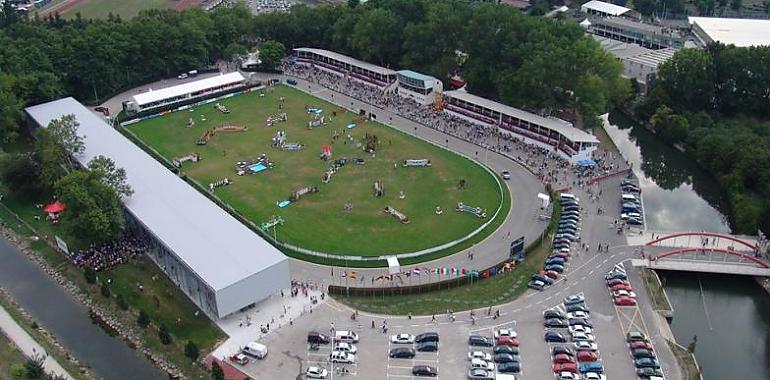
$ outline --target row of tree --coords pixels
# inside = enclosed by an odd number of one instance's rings
[[[373,0],[359,6],[294,6],[291,13],[271,13],[254,16],[242,6],[219,9],[210,13],[195,9],[178,12],[167,10],[146,11],[129,21],[114,17],[104,20],[65,20],[55,17],[44,20],[14,21],[0,28],[0,101],[0,137],[14,137],[22,105],[53,99],[66,94],[87,102],[97,102],[120,91],[150,81],[210,65],[220,59],[228,60],[268,40],[275,40],[288,48],[306,46],[329,49],[392,68],[409,68],[444,79],[458,67],[457,52],[465,52],[468,58],[461,68],[472,92],[540,112],[551,113],[565,110],[594,116],[628,94],[629,84],[619,79],[621,66],[584,33],[576,23],[527,16],[512,7],[455,0]],[[276,49],[268,45],[264,56],[273,64]]]
[[[660,67],[647,99],[635,111],[642,120],[648,120],[662,139],[673,144],[683,144],[699,163],[714,175],[728,195],[733,211],[736,228],[740,233],[755,233],[758,225],[765,231],[770,230],[770,122],[768,118],[770,101],[770,46],[745,48],[715,44],[706,49],[683,49]]]

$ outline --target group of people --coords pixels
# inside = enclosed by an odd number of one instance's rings
[[[71,253],[69,257],[72,262],[76,265],[83,268],[90,268],[95,271],[99,271],[113,268],[127,261],[131,258],[146,252],[148,248],[146,244],[138,238],[130,236],[126,236],[101,245],[91,245],[87,248]]]

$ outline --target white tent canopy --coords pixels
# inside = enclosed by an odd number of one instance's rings
[[[387,258],[388,266],[388,273],[392,275],[400,273],[400,264],[398,258],[394,256],[392,256]]]

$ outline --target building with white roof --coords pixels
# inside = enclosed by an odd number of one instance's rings
[[[422,74],[409,70],[401,70],[397,72],[398,87],[397,91],[400,96],[414,100],[419,104],[424,105],[433,103],[443,90],[443,83],[435,77]]]
[[[593,151],[597,149],[599,142],[596,137],[573,126],[570,122],[554,117],[545,117],[489,100],[469,93],[461,89],[457,90],[444,92],[445,111],[475,123],[484,125],[497,126],[502,132],[510,134],[529,144],[551,149],[572,163],[586,159],[590,159]]]
[[[622,42],[594,35],[594,39],[599,43],[604,50],[614,56],[623,64],[624,69],[622,76],[626,78],[633,78],[646,90],[647,86],[654,75],[657,73],[658,67],[672,57],[680,49],[670,48],[666,48],[655,50],[646,48],[637,44]]]
[[[680,48],[684,47],[685,41],[685,36],[676,29],[664,26],[651,24],[623,17],[601,17],[589,16],[587,25],[580,23],[592,33],[599,36],[609,38],[623,42],[637,44],[650,49],[659,49],[671,47],[676,48]]]
[[[718,18],[704,17],[688,17],[693,33],[701,45],[706,46],[713,43],[718,42],[728,45],[732,44],[738,47],[763,46],[770,46],[770,20],[750,19]]]
[[[632,9],[614,4],[596,0],[591,0],[581,6],[581,11],[587,14],[605,17],[610,16],[621,16],[639,18],[640,14]]]
[[[385,88],[393,84],[396,80],[396,71],[363,61],[335,52],[322,49],[308,48],[294,48],[296,62],[302,64],[311,64],[318,68],[339,76],[346,76],[366,84],[382,88]]]
[[[69,97],[25,109],[31,128],[45,127],[53,120],[72,113],[79,123],[78,134],[84,138],[85,152],[75,158],[83,167],[96,156],[101,155],[111,158],[117,166],[125,169],[128,183],[135,193],[123,200],[127,218],[127,227],[150,243],[148,255],[179,288],[210,318],[219,319],[264,299],[290,285],[289,264],[286,256],[149,155],[73,98]]]
[[[156,90],[152,90],[132,96],[130,100],[123,103],[123,109],[130,113],[137,113],[157,110],[160,111],[178,104],[187,104],[229,92],[242,87],[245,85],[245,77],[238,71],[206,78]]]

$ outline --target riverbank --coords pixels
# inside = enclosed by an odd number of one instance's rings
[[[693,354],[691,353],[685,348],[671,340],[666,340],[669,347],[675,356],[682,372],[683,380],[703,380],[699,366]]]

